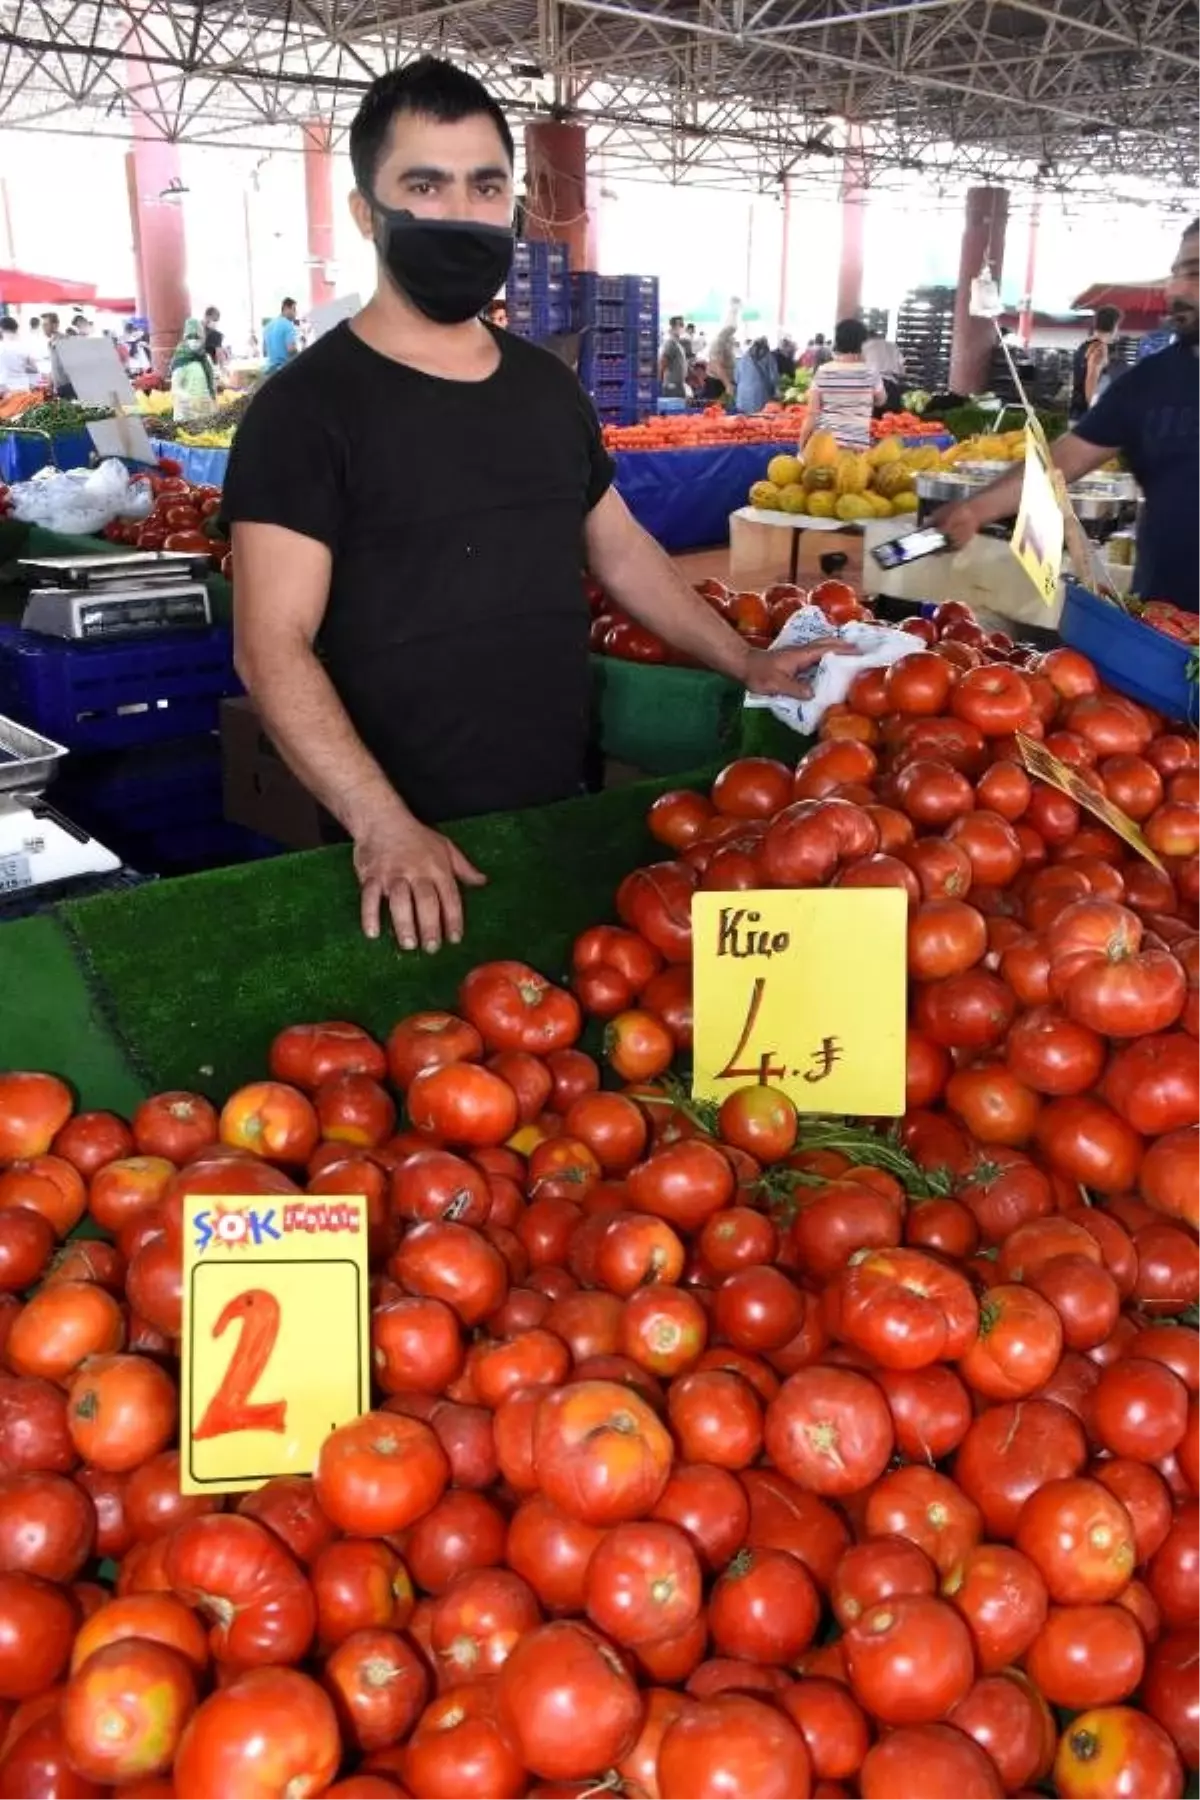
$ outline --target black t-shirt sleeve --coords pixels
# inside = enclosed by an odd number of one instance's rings
[[[590,513],[604,496],[613,482],[615,475],[615,464],[604,444],[600,425],[592,401],[581,385],[577,389],[582,428],[586,437],[589,471],[585,494],[586,509]]]
[[[1097,447],[1135,449],[1140,432],[1140,421],[1144,401],[1142,384],[1136,367],[1117,377],[1096,401],[1072,427],[1075,435]]]
[[[227,523],[262,523],[278,525],[337,549],[343,513],[344,460],[328,423],[320,418],[304,394],[297,395],[289,370],[269,379],[251,403],[235,435],[223,492],[222,514]]]

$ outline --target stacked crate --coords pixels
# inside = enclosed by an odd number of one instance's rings
[[[917,288],[908,295],[899,310],[895,340],[904,358],[905,379],[908,386],[936,392],[945,388],[948,381],[954,317],[955,288],[934,286]]]
[[[568,283],[569,267],[567,246],[560,243],[518,239],[515,245],[513,263],[505,286],[505,300],[508,316],[508,330],[537,342],[570,329],[570,295]]]
[[[634,423],[656,409],[658,394],[659,320],[658,281],[656,277],[602,275],[586,272],[572,275],[570,283],[572,328],[581,334],[580,380],[591,396],[602,424],[624,425]]]
[[[216,734],[221,698],[241,692],[233,665],[231,633],[223,626],[88,643],[57,639],[4,624],[0,626],[0,713],[27,725],[72,751],[50,794],[51,803],[121,857],[125,864],[146,874],[174,874],[255,858],[279,847],[223,820],[220,745]]]

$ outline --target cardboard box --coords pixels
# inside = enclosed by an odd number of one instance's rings
[[[318,803],[287,767],[263,728],[252,699],[238,696],[221,702],[221,733],[223,801],[225,819],[273,839],[293,850],[319,848],[323,841]]]

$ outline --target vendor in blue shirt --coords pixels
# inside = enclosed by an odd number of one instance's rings
[[[282,301],[279,315],[268,322],[264,329],[263,340],[266,373],[271,373],[281,368],[298,353],[300,347],[296,303],[294,299],[286,298]]]
[[[1138,535],[1133,591],[1142,601],[1165,600],[1184,610],[1197,613],[1200,557],[1200,410],[1198,406],[1198,326],[1200,322],[1200,221],[1193,221],[1185,230],[1165,291],[1175,342],[1118,376],[1071,430],[1052,446],[1053,461],[1070,484],[1120,453],[1142,489],[1146,504]],[[973,497],[942,507],[931,519],[957,549],[983,526],[1016,514],[1024,471],[1019,467]]]

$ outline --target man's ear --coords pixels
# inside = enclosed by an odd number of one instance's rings
[[[374,221],[371,207],[361,191],[356,188],[349,194],[349,209],[361,236],[366,239],[372,239],[374,234]]]

